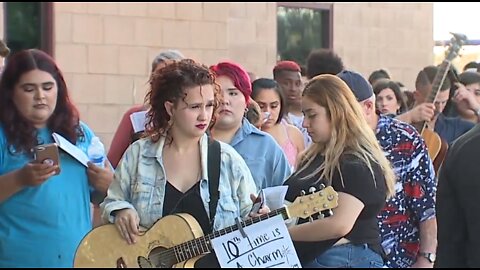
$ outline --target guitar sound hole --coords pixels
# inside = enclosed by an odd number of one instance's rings
[[[172,267],[174,262],[172,261],[173,257],[172,257],[167,254],[161,252],[167,250],[163,247],[157,247],[153,249],[152,249],[148,257],[149,262],[151,263],[152,267],[159,268],[170,268]]]

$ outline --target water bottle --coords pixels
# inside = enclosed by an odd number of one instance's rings
[[[88,149],[88,156],[91,162],[97,166],[102,168],[104,167],[105,155],[105,150],[104,146],[98,137],[93,137],[91,141],[91,143]]]

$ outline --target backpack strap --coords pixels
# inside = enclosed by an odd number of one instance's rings
[[[209,205],[210,215],[210,221],[212,230],[213,232],[213,225],[219,198],[219,187],[220,165],[221,160],[220,155],[220,143],[215,140],[210,138],[208,149],[208,173],[209,185],[210,201]]]

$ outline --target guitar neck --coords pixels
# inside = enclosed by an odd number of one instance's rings
[[[239,229],[237,224],[231,226],[202,237],[194,239],[179,245],[172,248],[176,259],[176,263],[182,262],[195,257],[212,251],[213,249],[212,245],[210,240],[235,231]],[[243,221],[239,221],[242,228],[259,222],[281,214],[284,220],[289,218],[289,216],[286,208],[282,206],[282,208],[272,211],[266,214]]]
[[[449,69],[450,69],[451,62],[446,59],[441,63],[441,64],[436,74],[432,83],[432,89],[425,101],[427,103],[434,103],[436,100],[438,94],[444,82]],[[427,123],[426,121],[423,121],[416,125],[415,126],[420,133],[422,132],[425,127],[426,127]]]

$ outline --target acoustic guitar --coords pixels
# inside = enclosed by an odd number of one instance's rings
[[[201,228],[197,221],[191,216],[187,214],[176,214],[163,217],[156,222],[152,227],[137,238],[137,243],[129,245],[119,232],[115,225],[111,224],[103,225],[94,229],[86,235],[77,248],[74,261],[74,267],[78,268],[91,267],[126,268],[150,268],[154,267],[165,268],[174,267],[178,268],[193,267],[195,262],[204,255],[212,251],[211,240],[239,229],[237,224],[204,236]],[[338,206],[338,195],[332,187],[326,187],[318,192],[298,197],[291,205],[270,212],[261,216],[238,222],[242,228],[280,214],[285,220],[293,217],[307,218],[313,214],[334,208]]]
[[[446,57],[441,64],[435,77],[432,83],[432,90],[425,101],[428,103],[435,103],[439,92],[449,70],[451,65],[451,61],[457,56],[460,49],[467,39],[465,35],[457,33],[452,33],[451,43],[446,53]],[[424,121],[414,125],[417,129],[424,139],[427,146],[430,157],[432,159],[435,171],[437,173],[446,155],[448,148],[448,144],[436,133],[432,130],[426,128],[428,122]]]

